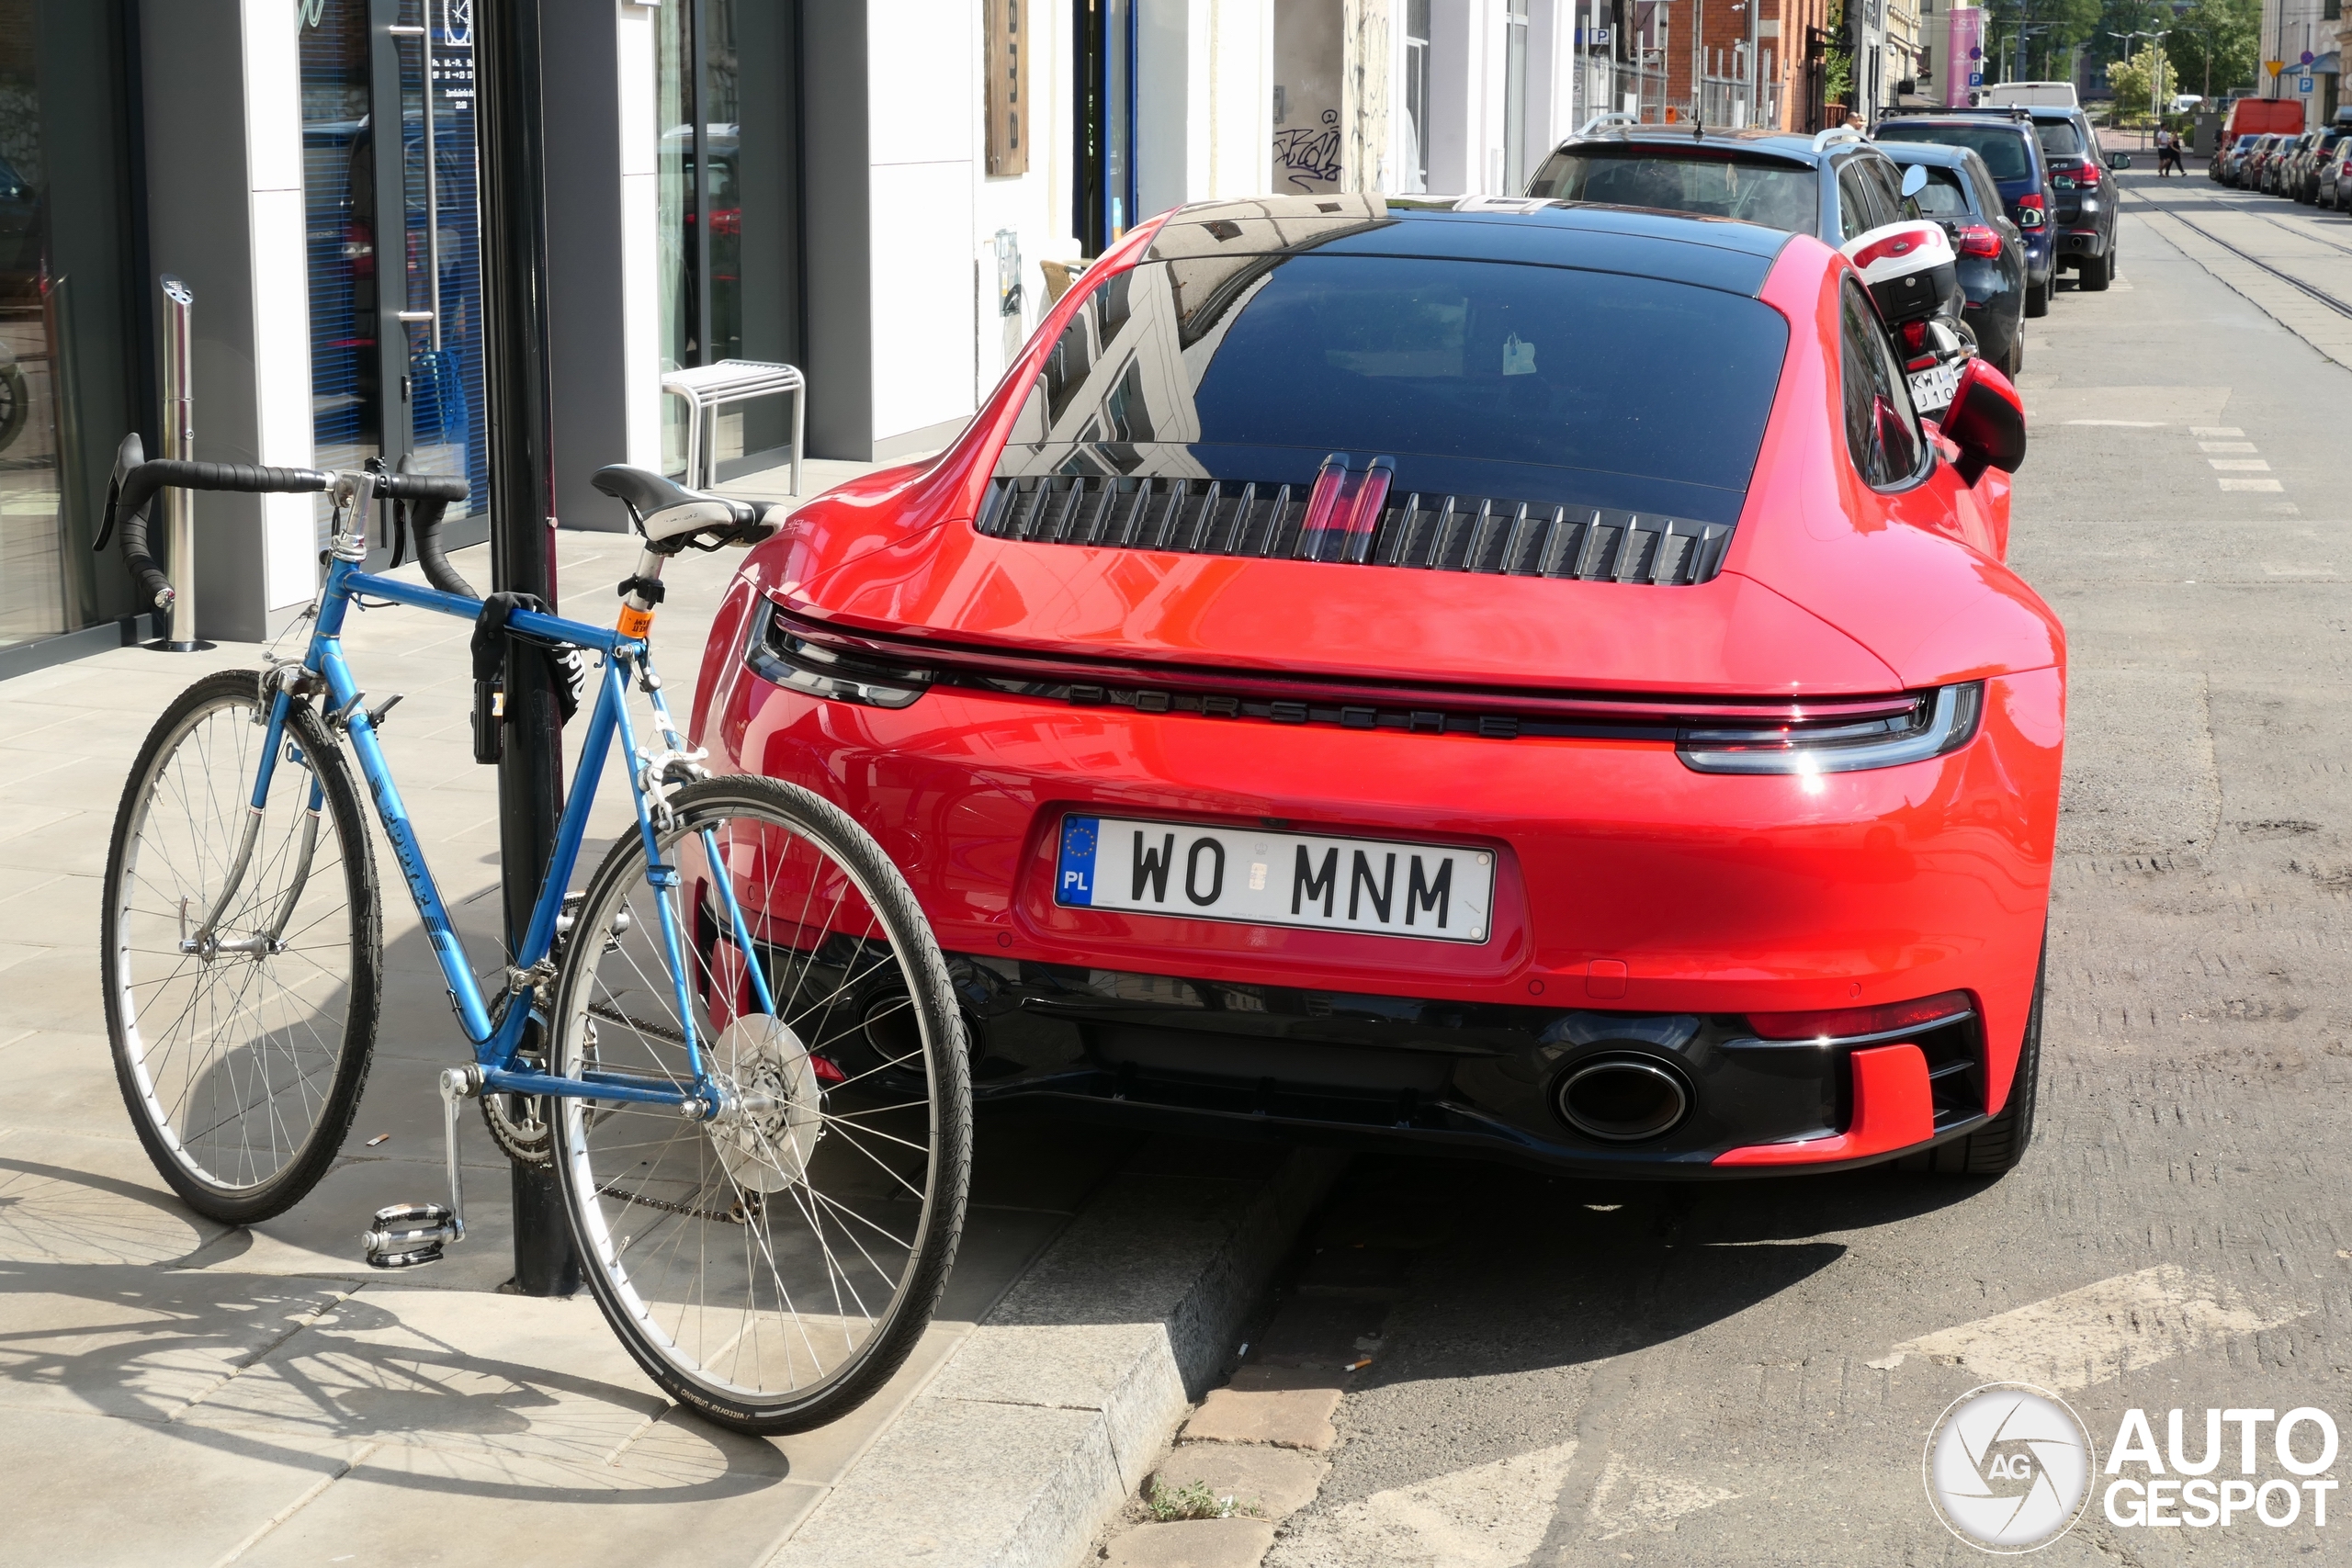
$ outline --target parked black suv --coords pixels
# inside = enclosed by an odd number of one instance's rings
[[[1881,142],[1927,142],[1963,147],[1978,153],[1995,180],[2007,215],[2020,230],[2026,253],[2025,316],[2039,317],[2047,314],[2055,275],[2055,196],[2047,159],[2025,109],[1997,113],[1954,110],[1886,118],[1876,132]]]
[[[1981,115],[2020,115],[2030,117],[2048,164],[2052,189],[2051,220],[2056,265],[2075,271],[2079,287],[2087,291],[2105,290],[2115,273],[2119,186],[2108,177],[2107,161],[2100,153],[2096,131],[2082,108],[2064,106],[2033,106],[2025,107],[1953,111]]]
[[[1549,155],[1528,184],[1528,197],[1650,208],[1734,219],[1815,236],[1835,248],[1871,229],[1902,220],[1901,171],[1883,151],[1853,131],[1838,127],[1811,137],[1760,130],[1718,132],[1702,128],[1634,124],[1622,119],[1587,135],[1569,139]]]

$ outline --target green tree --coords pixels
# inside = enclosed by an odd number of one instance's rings
[[[1987,8],[1985,40],[1988,84],[2016,76],[2016,42],[2019,25],[2027,27],[2026,78],[2041,80],[2067,79],[2076,48],[2090,48],[2100,37],[2103,0],[1992,0]]]
[[[2257,83],[2260,0],[2194,0],[2173,19],[2164,46],[2178,82],[2175,91],[2210,96]]]
[[[2120,120],[2143,119],[2149,115],[2153,80],[2157,62],[2156,49],[2153,43],[2145,43],[2131,57],[2109,66],[2107,77],[2115,96],[2116,113]],[[2166,80],[2173,80],[2168,71]]]

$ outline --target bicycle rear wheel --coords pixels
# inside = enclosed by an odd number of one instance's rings
[[[304,1196],[330,1167],[352,1122],[368,1070],[379,1006],[380,930],[374,866],[357,795],[335,740],[308,704],[295,704],[268,796],[257,814],[250,805],[268,732],[258,672],[243,670],[207,676],[176,698],[150,732],[129,777],[114,825],[103,891],[101,967],[107,1020],[119,1087],[138,1134],[161,1174],[193,1209],[224,1224],[251,1224],[279,1213]]]
[[[907,1358],[929,1320],[954,1259],[968,1181],[971,1107],[965,1032],[943,957],[910,890],[875,842],[844,814],[808,792],[771,780],[727,776],[681,789],[650,865],[641,833],[625,835],[590,882],[560,964],[552,1022],[558,1071],[668,1090],[692,1090],[685,1017],[721,1104],[708,1120],[655,1103],[564,1098],[553,1116],[557,1169],[585,1274],[605,1314],[635,1359],[673,1396],[721,1424],[753,1434],[797,1431],[830,1421],[871,1397]]]

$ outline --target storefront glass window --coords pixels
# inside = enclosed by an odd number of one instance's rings
[[[120,571],[90,551],[116,445],[133,425],[134,351],[128,254],[127,122],[120,93],[122,49],[116,8],[70,0],[0,0],[0,646],[21,644],[130,613],[130,594]]]
[[[797,23],[793,0],[675,0],[657,16],[656,101],[661,141],[657,157],[657,234],[662,366],[673,370],[731,358],[797,363],[800,351],[799,169],[796,137]],[[713,447],[721,476],[780,463],[789,434],[782,400],[763,400],[720,414]],[[683,472],[686,437],[679,399],[664,398],[663,465],[670,473]]]

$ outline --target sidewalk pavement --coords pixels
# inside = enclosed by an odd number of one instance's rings
[[[0,1564],[394,1563],[562,1561],[575,1568],[694,1559],[697,1564],[1072,1562],[1142,1475],[1230,1348],[1230,1334],[1332,1175],[1331,1162],[1282,1149],[1204,1147],[1057,1121],[982,1122],[969,1217],[946,1302],[908,1366],[870,1405],[826,1429],[768,1442],[729,1435],[671,1406],[627,1358],[585,1292],[565,1301],[513,1297],[505,1163],[473,1115],[464,1119],[469,1235],[445,1264],[389,1277],[360,1264],[356,1233],[379,1204],[439,1197],[445,1185],[435,1071],[463,1053],[419,919],[395,876],[383,886],[386,1004],[374,1070],[345,1156],[311,1196],[281,1218],[245,1230],[200,1220],[168,1193],[136,1141],[114,1082],[94,964],[107,835],[126,772],[156,713],[200,673],[256,665],[262,650],[245,644],[183,656],[128,649],[0,682],[0,1450],[12,1472]],[[470,757],[469,623],[397,608],[355,614],[345,640],[356,671],[375,694],[408,694],[386,727],[393,767],[478,969],[498,952],[496,775]],[[731,554],[677,560],[654,638],[676,703],[687,702],[707,623],[734,561]],[[567,608],[593,620],[635,557],[626,536],[565,533],[558,543]],[[628,817],[625,790],[605,790],[584,865]],[[455,558],[477,584],[489,575],[480,549]],[[781,494],[781,475],[727,488]]]

